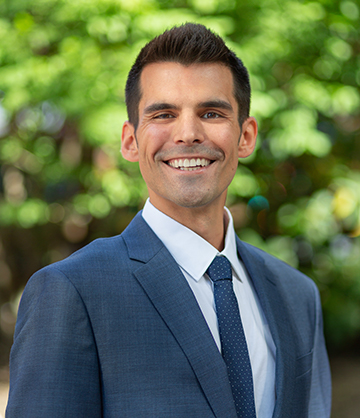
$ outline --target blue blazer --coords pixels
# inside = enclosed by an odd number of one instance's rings
[[[237,418],[233,402],[225,365],[193,294],[179,268],[163,244],[138,214],[121,236],[96,240],[66,259],[40,270],[28,282],[20,304],[10,362],[10,391],[6,418],[122,418]],[[273,418],[329,417],[331,390],[329,366],[323,337],[321,307],[317,288],[310,279],[282,262],[255,248],[238,240],[238,252],[249,273],[268,321],[276,347],[276,402]]]

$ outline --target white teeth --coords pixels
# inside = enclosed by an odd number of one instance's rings
[[[191,159],[176,159],[169,162],[170,166],[181,170],[192,171],[196,170],[200,167],[205,167],[209,165],[211,161],[204,158],[200,159],[200,158],[195,159],[193,158]]]

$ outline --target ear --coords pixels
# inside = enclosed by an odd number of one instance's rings
[[[139,154],[138,147],[135,134],[135,129],[134,125],[127,121],[123,125],[122,131],[121,150],[122,156],[127,160],[131,162],[137,162],[139,159]]]
[[[243,158],[247,157],[252,154],[255,148],[258,129],[257,120],[253,117],[249,117],[243,122],[242,129],[242,134],[239,142],[238,151],[238,157]]]

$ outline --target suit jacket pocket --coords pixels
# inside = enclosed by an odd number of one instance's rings
[[[313,351],[310,352],[297,358],[296,361],[296,376],[294,388],[294,394],[292,402],[293,412],[294,410],[294,416],[301,417],[308,417],[308,408],[310,396],[311,383],[312,371],[312,367]]]
[[[312,351],[296,359],[296,378],[299,378],[306,374],[310,372],[312,368],[313,350]]]

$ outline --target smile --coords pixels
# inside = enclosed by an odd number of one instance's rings
[[[186,171],[193,171],[207,166],[211,164],[212,161],[204,158],[194,158],[190,159],[184,158],[186,159],[175,159],[167,162],[167,164],[174,168]]]

